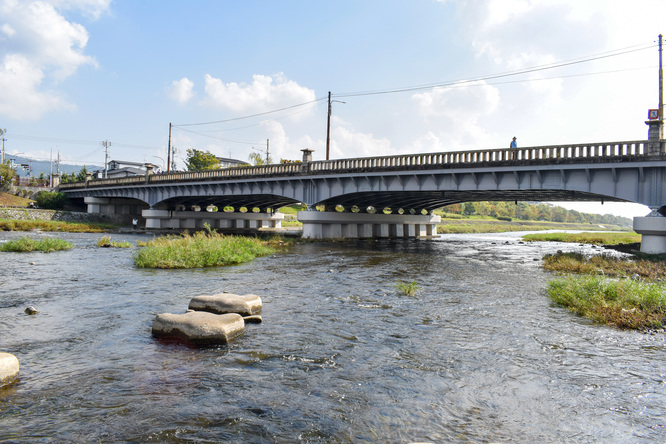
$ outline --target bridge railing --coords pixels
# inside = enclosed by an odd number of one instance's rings
[[[81,182],[60,184],[59,189],[63,190],[87,187],[99,187],[150,184],[186,181],[194,181],[263,176],[296,175],[332,171],[439,167],[445,165],[466,165],[508,162],[556,161],[560,162],[597,159],[601,161],[620,157],[625,160],[632,157],[639,158],[647,154],[648,141],[626,141],[624,142],[611,142],[516,148],[509,148],[387,156],[364,158],[356,158],[257,166],[235,167],[223,169],[191,172],[167,173],[109,179],[93,180],[85,183]]]
[[[394,168],[464,164],[474,164],[513,161],[584,159],[596,158],[601,159],[610,159],[614,157],[638,157],[646,154],[647,141],[630,141],[628,142],[616,142],[585,144],[560,145],[535,147],[482,150],[390,156],[363,158],[342,159],[311,162],[309,167],[312,172],[316,171]]]

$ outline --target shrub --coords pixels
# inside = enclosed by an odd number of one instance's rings
[[[39,208],[58,210],[63,208],[65,204],[67,199],[65,194],[60,192],[53,192],[41,191],[35,195],[35,199],[36,203]]]

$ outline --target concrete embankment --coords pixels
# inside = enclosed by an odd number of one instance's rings
[[[59,210],[36,209],[28,208],[4,208],[0,207],[0,219],[27,220],[47,220],[71,222],[82,222],[124,224],[131,224],[131,215],[99,214]]]

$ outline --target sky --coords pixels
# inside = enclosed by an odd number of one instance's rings
[[[0,128],[5,129],[4,152],[46,161],[59,155],[62,162],[80,165],[104,165],[106,140],[109,159],[166,165],[170,130],[177,169],[183,169],[188,148],[246,161],[252,153],[269,154],[274,161],[301,159],[303,148],[314,149],[313,160],[325,160],[328,109],[327,98],[331,91],[330,159],[507,147],[514,135],[521,147],[575,143],[647,140],[647,110],[658,107],[658,36],[666,30],[666,0],[346,0],[324,1],[219,0],[0,0]],[[639,204],[563,204],[578,211],[643,216],[650,210]]]

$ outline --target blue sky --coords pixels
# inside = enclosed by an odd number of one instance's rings
[[[111,141],[110,159],[159,163],[166,162],[169,123],[173,123],[172,139],[178,167],[182,169],[187,147],[210,151],[219,156],[247,160],[250,153],[265,150],[267,139],[273,159],[299,159],[303,148],[315,149],[314,160],[324,159],[328,90],[336,101],[331,122],[331,158],[505,147],[515,135],[520,146],[646,139],[647,110],[658,106],[658,53],[655,44],[666,17],[666,3],[662,0],[510,0],[464,1],[409,0],[264,1],[0,0],[0,128],[7,128],[5,153],[23,153],[36,159],[48,159],[53,151],[68,163],[101,165],[104,161],[103,139]],[[588,202],[580,210],[619,213],[629,216],[646,213],[645,207],[604,205],[595,210]],[[488,76],[577,61],[562,67],[488,80]],[[217,124],[184,126],[206,122]]]

